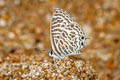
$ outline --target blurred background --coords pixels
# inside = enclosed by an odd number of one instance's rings
[[[98,72],[101,79],[104,80],[120,80],[120,0],[0,0],[0,64],[4,63],[4,58],[12,54],[14,59],[17,59],[16,56],[21,56],[19,55],[24,54],[31,55],[38,54],[45,59],[49,60],[51,59],[46,52],[41,51],[44,50],[48,50],[51,48],[50,41],[50,29],[50,21],[51,21],[54,8],[61,8],[72,16],[73,20],[80,24],[84,30],[86,34],[90,39],[86,41],[86,47],[80,51],[84,52],[83,53],[83,54],[79,56],[85,59],[85,60],[90,62],[93,66],[94,69]]]

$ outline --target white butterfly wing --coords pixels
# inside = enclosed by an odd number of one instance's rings
[[[51,24],[50,31],[50,37],[51,41],[52,49],[56,56],[58,56],[60,58],[64,58],[66,56],[78,54],[80,54],[81,45],[81,41],[83,41],[79,38],[82,36],[83,32],[83,31],[79,25],[75,22],[72,19],[69,15],[70,14],[68,14],[64,11],[62,9],[56,8],[54,11],[54,12]]]

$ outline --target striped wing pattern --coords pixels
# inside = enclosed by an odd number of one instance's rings
[[[52,48],[52,54],[53,52],[52,57],[54,58],[61,59],[67,56],[79,54],[81,54],[80,49],[84,47],[85,41],[85,39],[82,39],[80,38],[85,36],[85,35],[82,29],[78,23],[74,22],[70,16],[64,11],[61,9],[57,8],[54,10],[53,17],[51,22],[50,31],[50,37]]]

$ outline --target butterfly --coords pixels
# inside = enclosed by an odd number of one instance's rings
[[[48,53],[49,55],[49,56],[53,57],[54,60],[62,59],[68,56],[80,54],[82,54],[80,50],[85,46],[85,42],[87,38],[88,37],[86,37],[84,32],[80,25],[71,18],[69,14],[61,9],[57,8],[55,8],[54,11],[53,16],[50,27],[50,33],[51,47],[51,51],[50,49]]]

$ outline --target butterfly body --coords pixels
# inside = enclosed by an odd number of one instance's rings
[[[51,41],[52,49],[49,53],[49,55],[55,59],[63,59],[63,58],[68,56],[73,55],[81,54],[80,49],[82,49],[84,47],[85,43],[85,34],[82,29],[80,25],[74,21],[72,19],[66,12],[61,9],[57,8],[56,8],[53,14],[53,16],[50,28],[50,37]]]

